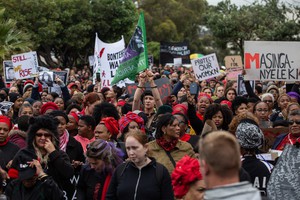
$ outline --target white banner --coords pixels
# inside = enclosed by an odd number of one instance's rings
[[[219,75],[220,75],[220,70],[216,55],[217,54],[213,53],[203,57],[191,60],[191,64],[192,64],[195,75],[195,77],[199,80],[204,80],[215,77]]]
[[[244,67],[246,71],[245,80],[261,80],[265,81],[269,80],[286,81],[295,81],[300,80],[300,74],[299,76],[300,68],[300,58],[299,54],[300,48],[300,42],[289,42],[267,41],[245,41],[244,48]]]
[[[125,44],[123,36],[121,40],[117,42],[113,43],[106,43],[101,41],[96,34],[95,49],[95,53],[94,55],[95,59],[95,63],[93,73],[93,81],[95,84],[96,74],[96,73],[100,73],[101,83],[101,87],[111,87],[110,83],[115,75],[117,69],[124,54],[125,50]]]
[[[30,52],[16,55],[11,56],[12,60],[16,79],[24,79],[31,78],[38,75],[38,65],[37,54],[34,50],[34,52]]]

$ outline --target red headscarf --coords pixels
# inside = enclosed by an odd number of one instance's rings
[[[143,118],[136,114],[132,112],[128,112],[125,116],[121,117],[121,119],[119,121],[119,126],[121,133],[123,133],[124,129],[128,126],[130,122],[135,121],[143,132],[144,130],[144,122]]]
[[[7,125],[9,129],[9,132],[11,130],[12,126],[11,120],[7,117],[5,116],[0,116],[0,122],[3,123],[7,124]],[[3,146],[7,144],[9,140],[8,136],[5,141],[0,144],[0,146]]]
[[[119,133],[119,128],[117,120],[116,120],[112,117],[105,117],[107,118],[103,118],[100,122],[100,124],[104,124],[105,126],[112,135],[118,135]]]
[[[45,114],[46,111],[50,109],[55,110],[59,110],[58,106],[54,103],[52,102],[48,102],[44,104],[43,104],[41,108],[41,113],[42,115]]]
[[[203,92],[201,92],[200,94],[199,92],[198,98],[198,102],[201,97],[205,97],[209,99],[210,103],[213,103],[213,101],[210,95],[207,94]]]
[[[184,196],[185,196],[189,189],[190,184],[198,180],[202,180],[202,176],[200,172],[200,165],[198,160],[194,158],[192,158],[186,155],[180,160],[176,163],[176,166],[171,176],[174,193],[175,197],[180,199]]]
[[[187,115],[188,109],[188,107],[186,105],[182,104],[178,104],[174,106],[173,105],[173,110],[172,114],[181,113],[185,115]]]
[[[73,116],[77,123],[79,122],[79,117],[77,113],[75,112],[70,112],[69,115]]]

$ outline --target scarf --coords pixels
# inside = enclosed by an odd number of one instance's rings
[[[178,139],[171,140],[169,143],[164,137],[160,137],[162,138],[156,139],[156,141],[160,147],[161,146],[165,151],[170,151],[174,149],[175,148],[178,141]]]
[[[69,138],[69,134],[67,130],[63,131],[65,132],[60,136],[60,149],[65,152],[66,152],[67,142],[68,144]]]
[[[0,146],[5,146],[8,142],[9,141],[8,136],[5,141],[1,143],[0,142]]]
[[[111,176],[110,174],[106,176],[102,191],[101,198],[101,200],[105,200],[106,194],[111,180]],[[98,199],[98,195],[99,191],[101,188],[101,183],[97,183],[95,186],[93,194],[93,200],[97,200]]]
[[[179,139],[186,142],[190,140],[189,139],[191,138],[191,135],[189,134],[185,134]]]

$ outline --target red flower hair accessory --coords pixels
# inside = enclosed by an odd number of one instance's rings
[[[182,159],[178,161],[174,170],[171,176],[174,193],[175,197],[177,198],[181,198],[186,195],[189,189],[190,185],[191,184],[198,180],[202,180],[202,176],[200,172],[200,165],[198,160],[194,158],[192,158],[186,155]]]

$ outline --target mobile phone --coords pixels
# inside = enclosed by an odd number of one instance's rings
[[[96,81],[100,82],[100,73],[98,71],[96,74]]]
[[[198,93],[199,88],[197,84],[197,83],[194,82],[190,84],[190,94],[193,95],[197,95]]]

